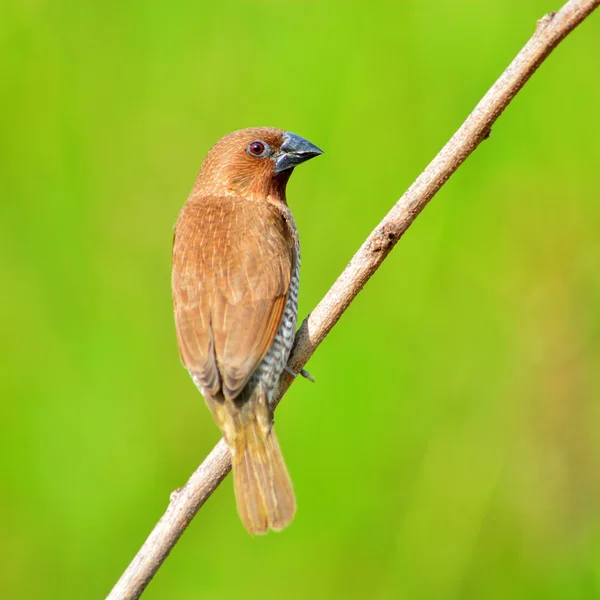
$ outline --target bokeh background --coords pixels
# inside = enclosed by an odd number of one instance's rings
[[[171,491],[182,485],[219,438],[215,425],[178,359],[170,299],[170,256],[173,224],[209,147],[226,132],[249,126],[275,125],[303,135],[327,151],[293,175],[288,194],[304,243],[300,314],[308,315],[374,226],[443,145],[531,35],[537,19],[561,4],[547,0],[327,2],[87,2],[10,0],[0,7],[0,324],[1,598],[103,599],[164,510]],[[299,508],[294,524],[283,533],[251,539],[238,521],[229,477],[200,512],[144,594],[146,599],[535,599],[600,598],[600,82],[600,14],[595,14],[557,49],[496,124],[492,134],[433,200],[308,364],[318,383],[296,382],[276,415],[279,437],[296,486]]]

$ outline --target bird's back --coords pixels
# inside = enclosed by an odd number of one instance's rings
[[[203,390],[213,396],[221,392],[228,398],[236,397],[264,358],[278,336],[282,320],[290,321],[288,299],[297,303],[298,263],[297,237],[289,209],[265,202],[260,203],[234,197],[190,198],[183,208],[176,224],[173,255],[173,295],[177,332],[182,360],[187,369],[197,377]]]

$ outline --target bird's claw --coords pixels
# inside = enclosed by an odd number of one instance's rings
[[[315,380],[307,370],[303,369],[298,373],[294,372],[289,366],[285,366],[284,370],[293,377],[295,378],[299,375],[314,383],[316,381]]]

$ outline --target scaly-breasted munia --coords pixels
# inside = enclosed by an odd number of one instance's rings
[[[286,184],[295,166],[322,153],[318,147],[295,134],[272,128],[254,128],[234,132],[217,142],[205,159],[193,189],[178,218],[175,228],[173,253],[172,286],[176,328],[181,360],[204,397],[231,451],[236,499],[241,520],[251,534],[265,533],[269,529],[280,530],[290,523],[295,513],[294,492],[273,427],[271,400],[291,351],[296,328],[300,257],[298,234],[292,214],[286,203]]]

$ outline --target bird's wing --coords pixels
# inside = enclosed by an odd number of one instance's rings
[[[186,368],[198,378],[201,386],[212,396],[222,390],[226,398],[234,398],[239,394],[273,342],[285,309],[295,256],[295,246],[282,214],[270,204],[225,198],[204,198],[187,201],[176,225],[173,254],[173,294],[176,326],[181,357]]]

